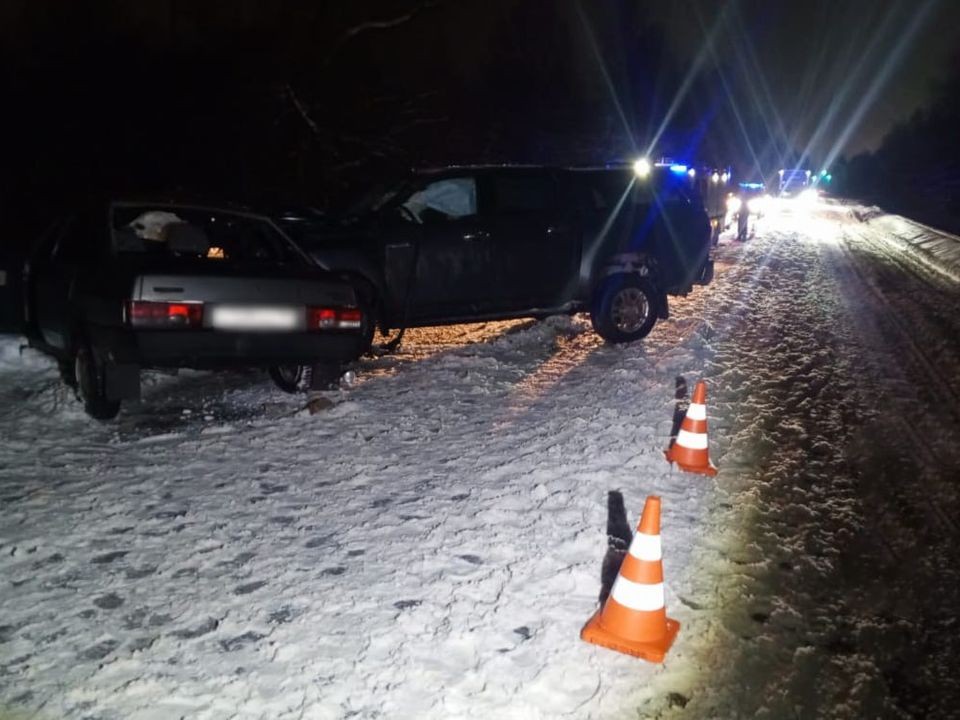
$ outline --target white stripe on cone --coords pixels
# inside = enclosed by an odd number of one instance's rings
[[[689,449],[698,450],[706,450],[708,447],[708,436],[704,433],[694,433],[681,429],[677,436],[676,443],[681,446]]]
[[[627,579],[620,575],[616,580],[611,591],[610,597],[623,606],[636,611],[653,611],[665,608],[664,589],[663,583],[649,584],[636,583]]]
[[[702,404],[695,403],[691,403],[688,408],[686,416],[692,420],[700,421],[707,419],[706,406]]]
[[[640,560],[647,561],[658,561],[662,559],[661,539],[659,535],[650,535],[640,532],[636,532],[629,548],[629,554]]]

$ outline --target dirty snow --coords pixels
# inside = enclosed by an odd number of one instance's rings
[[[495,323],[411,332],[401,354],[360,363],[357,384],[338,393],[333,408],[312,416],[258,373],[149,375],[143,401],[112,424],[90,422],[58,383],[54,364],[8,337],[0,347],[0,710],[41,718],[736,718],[955,717],[960,689],[954,670],[958,651],[957,482],[960,472],[960,327],[957,284],[936,254],[910,248],[909,222],[832,203],[815,211],[763,217],[749,243],[721,245],[715,283],[672,305],[673,316],[643,342],[611,348],[594,337],[585,318]],[[631,527],[648,493],[662,496],[667,609],[683,626],[663,667],[581,643],[578,630],[598,605],[611,491],[621,491]],[[707,379],[711,453],[721,472],[714,480],[672,471],[663,458],[677,376]]]

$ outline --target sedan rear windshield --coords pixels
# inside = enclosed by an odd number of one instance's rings
[[[276,263],[295,262],[299,259],[290,244],[271,224],[260,218],[223,211],[192,207],[130,204],[113,206],[111,216],[112,249],[121,254],[140,254],[208,260],[212,262],[239,262]]]

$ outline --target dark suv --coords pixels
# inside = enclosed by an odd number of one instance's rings
[[[335,220],[304,213],[288,213],[280,220],[319,266],[353,275],[366,313],[372,314],[383,333],[395,328],[590,311],[595,330],[610,342],[628,342],[647,336],[658,318],[668,317],[667,295],[688,294],[696,284],[707,284],[712,276],[710,223],[690,176],[662,167],[640,176],[631,167],[573,168],[502,166],[468,166],[416,172],[392,186],[374,192]]]

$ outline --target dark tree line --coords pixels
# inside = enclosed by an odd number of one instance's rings
[[[840,163],[837,169],[838,190],[848,195],[865,199],[956,231],[960,230],[960,53],[953,57],[946,80],[940,84],[935,100],[927,108],[916,111],[908,120],[894,127],[875,152],[861,154]]]

